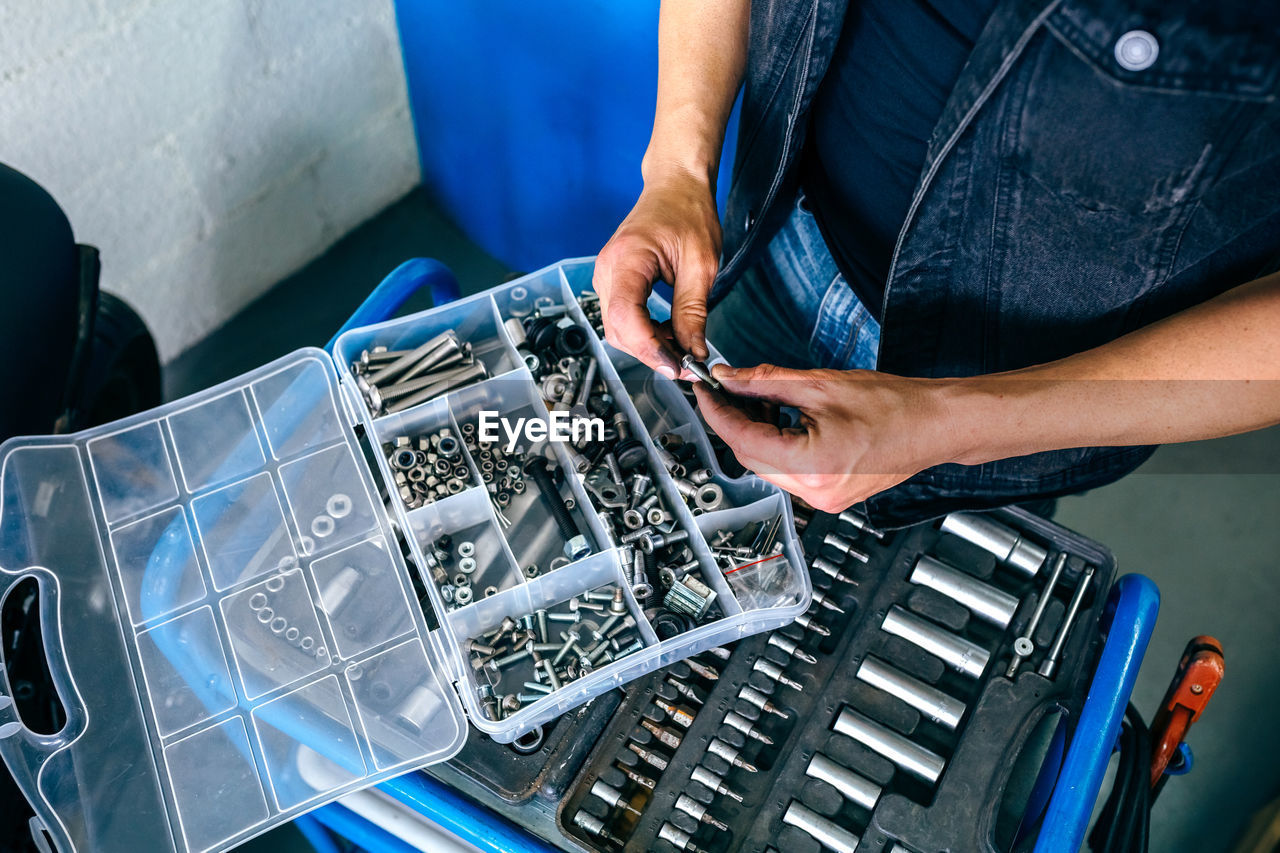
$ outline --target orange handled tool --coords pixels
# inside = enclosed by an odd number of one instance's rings
[[[1150,727],[1152,750],[1150,784],[1156,788],[1171,760],[1192,725],[1200,716],[1222,679],[1224,672],[1224,659],[1222,647],[1218,640],[1210,636],[1195,636],[1188,644],[1159,709]]]

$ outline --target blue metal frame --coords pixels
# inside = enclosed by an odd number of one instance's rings
[[[1110,593],[1102,627],[1106,637],[1100,660],[1047,807],[1034,850],[1039,853],[1077,850],[1082,842],[1159,609],[1159,590],[1148,577],[1131,573],[1118,579]],[[420,771],[382,783],[377,787],[463,840],[488,853],[554,853],[555,848]],[[435,261],[417,258],[398,267],[376,288],[329,344],[330,351],[338,336],[348,329],[387,320],[419,288],[431,285],[436,306],[458,297],[458,288],[450,270]],[[394,845],[380,846],[372,824],[335,803],[313,812],[319,820],[368,850],[405,850],[405,843],[393,837]]]
[[[1131,573],[1120,578],[1112,588],[1102,627],[1107,636],[1097,669],[1059,775],[1059,781],[1050,800],[1034,850],[1038,853],[1056,853],[1078,850],[1084,839],[1092,809],[1095,803],[1146,648],[1155,625],[1159,607],[1159,591],[1151,579]]]

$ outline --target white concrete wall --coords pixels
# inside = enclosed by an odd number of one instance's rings
[[[419,172],[391,0],[0,0],[0,160],[41,182],[66,209],[78,240],[101,248],[104,288],[120,294],[140,311],[157,338],[162,359],[167,361],[211,331],[274,283],[323,251],[333,241],[416,185]]]

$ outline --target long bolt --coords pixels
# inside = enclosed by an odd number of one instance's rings
[[[542,495],[565,541],[567,542],[581,535],[568,508],[564,504],[561,494],[553,483],[546,458],[535,456],[524,464],[524,472],[532,478]]]

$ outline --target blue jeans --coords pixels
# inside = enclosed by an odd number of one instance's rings
[[[795,368],[874,369],[881,331],[878,321],[860,301],[838,269],[824,241],[814,217],[800,195],[787,220],[772,239],[760,260],[750,268],[708,316],[707,338],[733,366],[743,367],[766,363]]]

